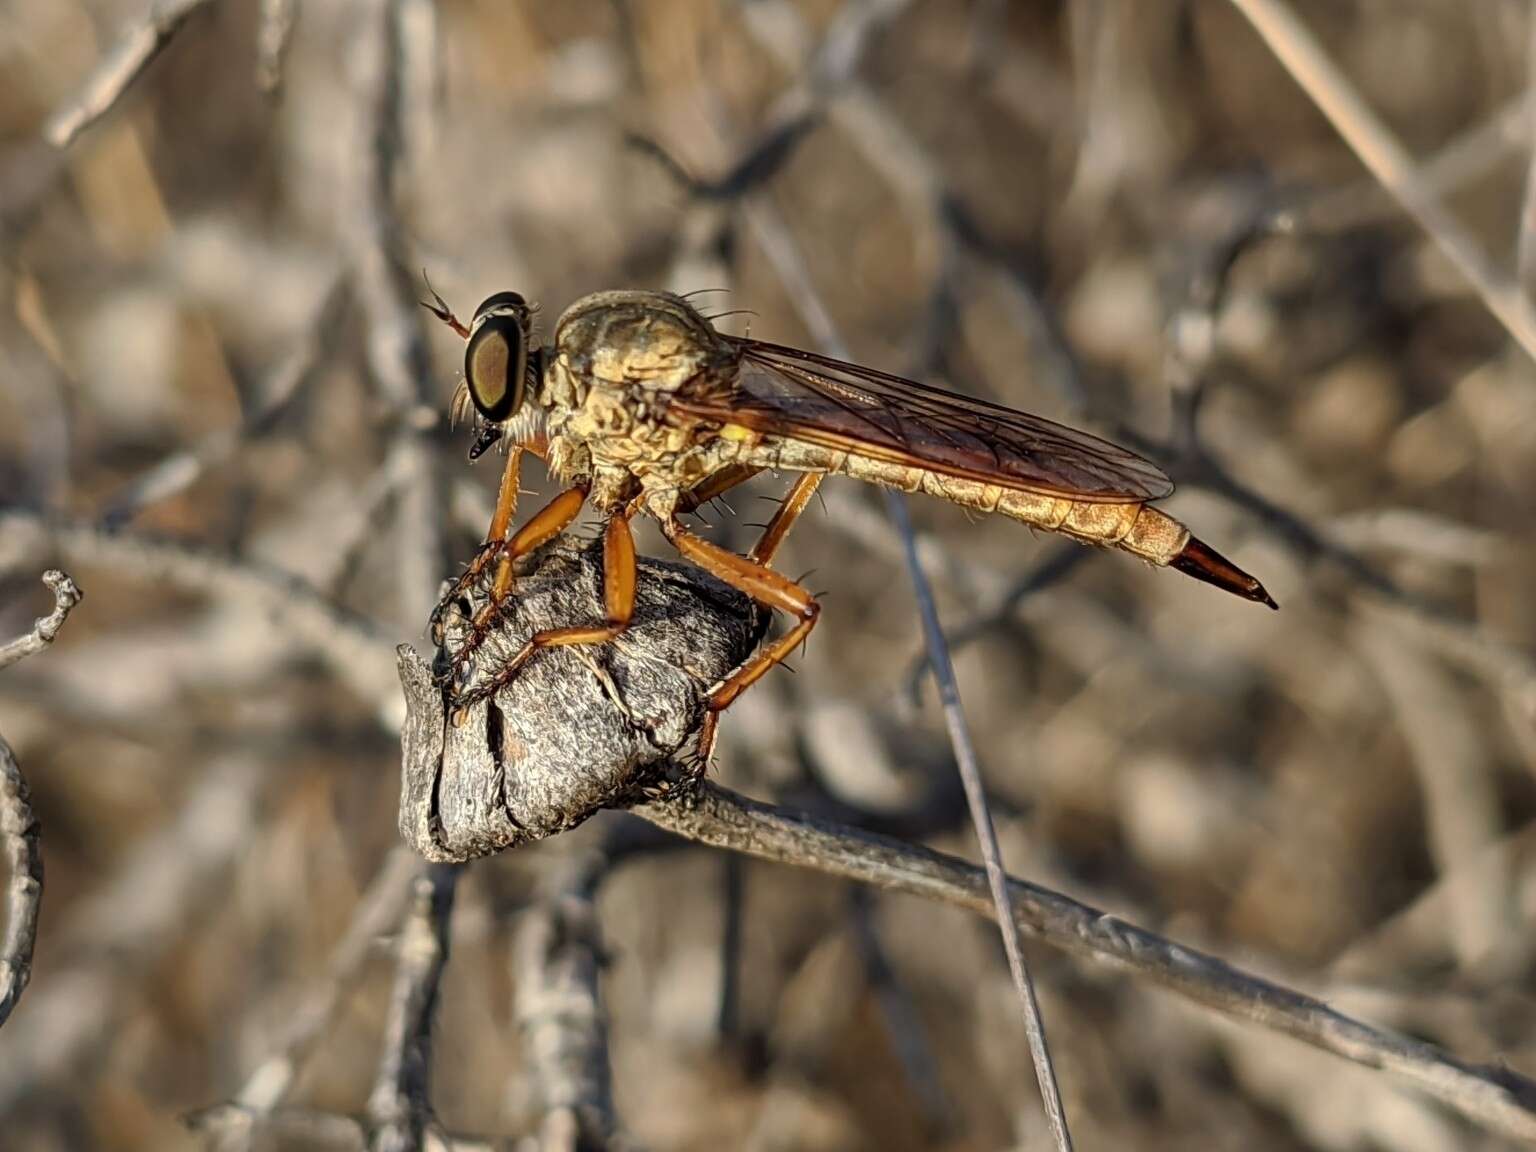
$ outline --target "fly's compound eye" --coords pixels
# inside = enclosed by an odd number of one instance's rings
[[[529,338],[529,307],[519,294],[503,291],[488,298],[476,310],[466,350],[465,377],[471,401],[482,417],[494,423],[504,423],[516,413],[524,399]]]

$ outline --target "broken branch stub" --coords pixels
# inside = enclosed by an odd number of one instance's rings
[[[599,646],[556,647],[540,651],[490,697],[464,709],[458,718],[433,674],[469,635],[469,619],[484,604],[495,564],[445,623],[444,643],[432,668],[407,644],[396,649],[406,701],[399,824],[404,839],[433,861],[461,862],[546,837],[577,825],[599,810],[668,786],[691,772],[681,765],[703,719],[706,690],[748,656],[766,630],[766,614],[710,576],[690,567],[641,558],[633,625],[615,641]],[[602,546],[558,541],[522,563],[513,591],[476,654],[468,688],[490,682],[535,631],[602,621]]]

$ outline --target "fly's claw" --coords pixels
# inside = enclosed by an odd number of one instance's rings
[[[467,616],[467,606],[464,601],[445,596],[434,609],[429,619],[429,626],[432,643],[439,648],[443,647],[446,637],[446,625],[450,611],[457,613],[461,618]]]
[[[450,692],[449,697],[456,716],[466,715],[471,708],[495,694],[502,682],[499,677],[488,684],[482,684],[472,689],[468,688],[467,679],[461,682],[457,681]]]
[[[475,661],[472,653],[461,650],[449,657],[447,667],[437,673],[435,678],[438,685],[444,688],[456,699],[462,695],[475,671]]]
[[[482,543],[475,556],[441,597],[429,617],[429,631],[434,644],[441,650],[447,637],[449,620],[453,617],[468,625],[469,634],[453,653],[448,655],[449,667],[437,675],[437,683],[458,693],[474,672],[473,656],[486,638],[506,600],[497,598],[494,591],[488,591],[486,601],[477,612],[469,595],[487,569],[504,551],[507,542],[499,539]]]
[[[466,691],[475,672],[476,664],[475,658],[471,655],[455,661],[452,668],[449,689],[456,698],[461,698]]]

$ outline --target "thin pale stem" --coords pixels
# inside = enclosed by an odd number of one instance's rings
[[[1430,236],[1527,354],[1536,359],[1536,312],[1518,283],[1494,269],[1473,237],[1421,179],[1414,160],[1382,120],[1370,109],[1356,89],[1283,0],[1230,0],[1258,32],[1282,64],[1370,172]]]

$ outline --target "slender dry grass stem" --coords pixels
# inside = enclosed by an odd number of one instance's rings
[[[931,586],[919,558],[915,536],[900,493],[886,493],[888,515],[902,541],[903,555],[919,606],[930,663],[940,687],[946,723],[997,908],[997,920],[1021,1008],[1030,1051],[1052,1135],[1059,1152],[1067,1152],[1072,1145],[1039,1006],[1010,907],[1006,877],[975,750],[963,712],[947,644],[936,613]],[[827,354],[849,360],[850,353],[820,297],[792,237],[766,200],[748,201],[748,220],[808,325]]]
[[[1384,122],[1370,109],[1357,90],[1283,0],[1231,0],[1234,6],[1249,20],[1290,74],[1325,115],[1358,158],[1431,237],[1527,354],[1536,360],[1536,312],[1518,282],[1500,273],[1487,259],[1474,238],[1420,178],[1414,161]]]

